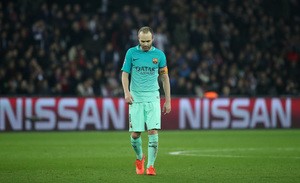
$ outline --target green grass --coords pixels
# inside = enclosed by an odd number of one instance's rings
[[[135,175],[134,161],[135,157],[130,145],[128,132],[34,132],[0,133],[0,182],[6,183],[13,182],[110,182],[181,182],[262,182],[300,182],[300,130],[238,130],[211,131],[161,131],[159,137],[159,152],[155,166],[157,170],[157,176]],[[147,135],[143,133],[143,150],[147,153]],[[171,152],[178,155],[170,155]]]

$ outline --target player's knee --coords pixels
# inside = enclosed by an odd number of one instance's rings
[[[132,138],[135,139],[139,138],[141,134],[140,132],[133,132],[131,135]]]
[[[158,131],[154,129],[153,130],[149,130],[148,133],[148,135],[153,135],[158,133]]]

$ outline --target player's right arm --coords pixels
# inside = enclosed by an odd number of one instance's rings
[[[129,104],[132,104],[133,100],[133,98],[129,90],[129,73],[123,71],[122,74],[122,84],[124,92],[125,102]]]
[[[125,102],[129,104],[132,104],[133,100],[133,98],[129,90],[129,73],[131,73],[131,69],[132,65],[131,63],[132,57],[131,50],[128,50],[125,56],[124,62],[121,70],[123,71],[122,74],[122,79],[121,77],[123,89],[124,92]]]

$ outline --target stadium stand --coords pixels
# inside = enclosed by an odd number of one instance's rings
[[[137,44],[136,32],[139,27],[149,24],[155,31],[155,46],[165,51],[167,55],[172,92],[172,96],[203,96],[205,92],[213,91],[222,96],[300,96],[300,72],[299,68],[300,42],[300,3],[296,0],[280,0],[275,3],[271,0],[259,0],[243,1],[231,0],[217,1],[177,0],[169,1],[165,0],[127,1],[108,0],[96,1],[51,1],[37,0],[11,1],[0,1],[0,96],[84,96],[117,97],[123,96],[120,80],[120,70],[126,50],[130,47]]]

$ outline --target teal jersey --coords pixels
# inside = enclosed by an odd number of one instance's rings
[[[152,101],[159,98],[159,85],[158,83],[159,69],[167,66],[165,54],[160,50],[152,46],[151,50],[145,52],[141,49],[139,45],[129,49],[126,54],[122,69],[121,70],[130,74],[131,76],[130,87],[130,91],[133,96],[135,102],[141,102]]]

